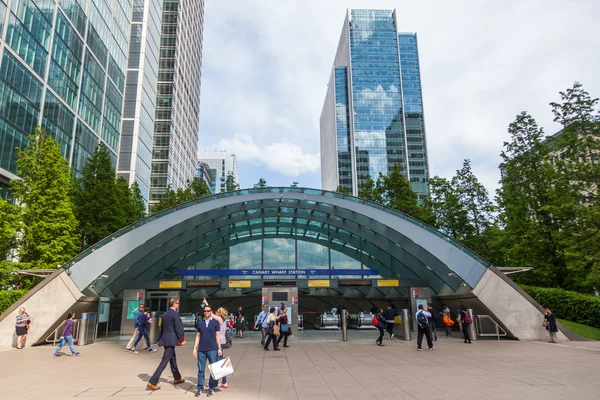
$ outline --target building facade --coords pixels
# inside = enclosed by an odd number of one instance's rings
[[[209,168],[208,169],[209,180],[205,180],[209,186],[209,188],[213,194],[218,193],[223,191],[227,191],[226,182],[228,176],[232,175],[236,184],[239,184],[238,167],[237,159],[235,154],[231,154],[226,151],[221,151],[219,152],[208,152],[200,153],[199,155],[198,166],[204,164],[203,169]],[[197,176],[201,176],[199,167]]]
[[[163,0],[133,0],[133,9],[130,33],[130,42],[122,123],[120,148],[117,173],[125,178],[130,185],[137,181],[144,200],[147,206],[149,199],[151,158],[153,141],[155,110],[156,106],[160,42]]]
[[[79,175],[85,161],[94,151],[99,142],[106,144],[116,166],[119,145],[132,9],[132,0],[0,0],[0,185],[7,190],[9,180],[17,178],[16,149],[27,147],[29,136],[37,125],[41,125],[59,144],[63,155]]]
[[[338,186],[346,187],[351,194],[358,195],[358,188],[370,175],[375,181],[380,173],[387,175],[397,163],[421,200],[429,195],[429,175],[417,39],[416,33],[398,33],[396,11],[380,10],[350,10],[346,17],[331,73],[320,122],[322,188],[335,191]]]
[[[157,203],[163,198],[168,188],[176,189],[185,188],[187,181],[196,176],[199,120],[200,91],[204,14],[204,0],[163,0],[163,7],[156,104],[151,170],[150,205]]]

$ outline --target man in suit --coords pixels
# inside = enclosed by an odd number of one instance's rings
[[[179,299],[171,298],[169,302],[170,309],[163,314],[160,334],[159,345],[164,347],[164,351],[162,359],[158,367],[147,384],[147,388],[154,390],[159,390],[158,382],[162,373],[169,362],[174,379],[174,384],[176,385],[184,382],[178,369],[175,350],[175,346],[181,345],[185,344],[184,328],[178,311],[179,303]]]

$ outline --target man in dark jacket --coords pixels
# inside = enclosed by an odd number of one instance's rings
[[[386,326],[390,339],[394,337],[393,328],[394,330],[394,318],[396,314],[396,310],[393,308],[391,303],[388,303],[386,310],[384,312],[384,317],[386,321]]]
[[[547,308],[546,309],[545,319],[546,323],[546,329],[548,330],[550,337],[550,343],[557,343],[556,335],[559,330],[558,330],[556,318],[555,312],[554,314],[551,309]]]
[[[431,315],[432,316],[428,318],[429,323],[429,327],[432,335],[435,341],[437,341],[437,334],[435,330],[435,320],[437,316],[437,314],[436,310],[432,308],[432,303],[428,303],[428,310],[427,310]]]
[[[174,379],[174,385],[179,384],[184,382],[178,369],[175,350],[175,346],[181,345],[185,344],[185,339],[183,325],[178,311],[179,303],[179,299],[171,298],[169,302],[170,309],[162,315],[162,320],[160,336],[158,345],[164,347],[164,352],[161,362],[149,381],[147,387],[152,390],[158,390],[161,388],[157,384],[163,371],[169,362]]]

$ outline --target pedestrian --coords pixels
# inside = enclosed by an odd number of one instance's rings
[[[396,310],[393,307],[391,303],[388,303],[387,307],[384,313],[384,315],[386,322],[386,327],[390,338],[391,340],[394,336],[393,329],[394,331],[394,319],[396,314]]]
[[[431,317],[429,319],[428,317],[429,327],[434,340],[437,341],[437,334],[435,330],[435,326],[436,318],[438,317],[437,314],[436,310],[432,307],[432,303],[428,303],[428,310],[426,310],[430,313]]]
[[[281,342],[282,338],[284,342],[283,347],[289,347],[287,344],[288,336],[292,335],[291,334],[291,328],[290,330],[287,314],[287,308],[282,309],[282,315],[278,316],[280,328],[280,333],[279,337],[277,341],[277,346]]]
[[[236,337],[239,338],[243,338],[244,317],[244,314],[243,307],[240,305],[237,312],[235,313],[236,321],[235,328],[236,326]]]
[[[255,327],[256,329],[260,329],[262,335],[261,342],[261,346],[265,346],[264,345],[266,337],[266,328],[264,327],[264,323],[268,317],[269,314],[267,305],[263,305],[262,311],[258,315]]]
[[[223,307],[219,307],[213,317],[219,322],[220,327],[219,332],[221,347],[222,349],[226,349],[231,348],[232,344],[232,339],[230,335],[227,330],[226,325],[227,310]],[[218,386],[218,390],[228,388],[227,378],[226,376],[221,379],[221,385]],[[217,356],[217,361],[221,361],[224,357],[223,353],[219,356]]]
[[[447,338],[452,338],[451,329],[455,322],[451,319],[451,314],[450,310],[446,305],[443,309],[443,318],[442,320],[444,324]]]
[[[267,324],[268,336],[264,346],[264,350],[267,351],[269,350],[268,347],[272,340],[273,346],[273,351],[279,351],[280,349],[278,348],[277,339],[279,327],[277,324],[277,319],[275,315],[276,310],[274,307],[270,307],[270,312],[266,321]]]
[[[162,373],[169,363],[174,379],[174,385],[180,384],[185,382],[178,369],[175,348],[177,346],[186,344],[183,325],[178,311],[179,305],[179,300],[175,298],[169,298],[169,309],[162,316],[162,320],[160,336],[158,345],[164,347],[164,351],[163,356],[159,365],[147,384],[147,388],[154,390],[159,390],[158,382]]]
[[[544,318],[544,325],[548,331],[550,336],[549,343],[558,343],[557,338],[557,332],[559,331],[557,325],[556,316],[550,308],[546,308],[546,312]]]
[[[81,354],[75,350],[73,343],[73,319],[75,316],[75,312],[69,312],[67,316],[67,320],[65,321],[65,325],[62,332],[60,337],[60,341],[59,345],[54,353],[53,357],[56,358],[61,356],[59,352],[67,342],[73,357],[79,356]]]
[[[431,332],[429,328],[429,318],[431,318],[431,314],[423,308],[423,304],[419,304],[417,313],[416,314],[416,319],[418,327],[418,332],[417,343],[418,351],[422,351],[422,344],[423,336],[426,336],[428,346],[430,351],[435,350],[435,348],[432,341]]]
[[[126,350],[131,351],[133,348],[133,344],[137,339],[139,335],[138,322],[138,318],[140,314],[144,312],[144,307],[143,303],[140,303],[137,310],[135,311],[134,316],[134,331],[131,338],[130,339],[126,346]]]
[[[29,324],[31,323],[31,317],[26,312],[25,308],[21,307],[16,317],[16,323],[15,327],[17,338],[17,349],[22,349],[25,345],[26,340],[29,328]]]
[[[281,302],[280,305],[278,312],[278,315],[281,315],[282,314],[284,309],[286,309],[285,303],[283,302]]]
[[[469,312],[464,308],[463,308],[460,314],[461,320],[461,327],[464,337],[464,343],[467,343],[471,344],[471,340],[469,328],[472,323],[472,318]]]
[[[205,375],[206,363],[211,364],[217,362],[219,356],[223,356],[220,335],[220,323],[213,316],[211,307],[206,305],[203,311],[204,315],[203,319],[198,321],[197,326],[197,333],[192,355],[197,358],[198,374],[197,391],[194,397],[200,397],[204,391]],[[213,395],[219,382],[210,376],[207,396]]]
[[[385,331],[386,326],[386,322],[383,311],[382,309],[379,309],[376,314],[375,317],[377,320],[377,324],[376,326],[379,331],[379,336],[377,340],[376,339],[376,344],[380,346],[385,346],[382,342]]]
[[[147,346],[144,350],[152,353],[158,350],[151,347],[149,335],[147,327],[148,324],[152,323],[150,316],[150,310],[148,307],[144,307],[144,312],[139,314],[137,322],[138,322],[138,331],[139,333],[137,339],[134,344],[130,351],[137,354],[137,350],[135,349],[140,341],[141,341],[142,337],[145,338]]]
[[[232,337],[234,332],[235,326],[233,314],[228,317],[228,330],[230,337]]]

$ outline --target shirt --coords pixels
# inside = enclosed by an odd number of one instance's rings
[[[138,309],[135,314],[134,319],[134,329],[137,329],[139,326],[139,318],[141,314],[144,314]]]
[[[62,333],[61,336],[62,337],[72,336],[73,334],[73,322],[71,319],[67,319],[69,320],[66,320],[64,328]]]
[[[200,340],[197,351],[214,351],[218,350],[218,347],[216,339],[217,332],[221,331],[220,330],[220,324],[215,319],[211,318],[207,321],[206,319],[199,321],[198,320],[197,329],[200,334]]]
[[[18,314],[16,317],[16,327],[25,327],[26,325],[27,320],[30,318],[28,314],[26,313],[22,314],[24,315]]]
[[[416,314],[416,319],[418,322],[418,317],[419,313],[423,313],[428,320],[432,317],[431,313],[427,312],[429,311],[419,310]]]
[[[258,316],[256,325],[260,325],[261,327],[266,328],[265,323],[266,320],[268,315],[268,312],[264,311],[261,311]]]

